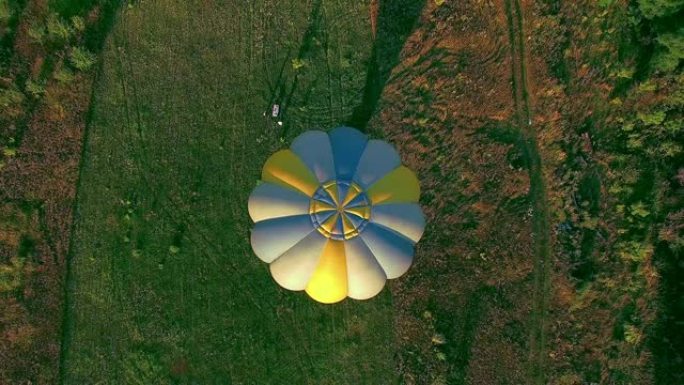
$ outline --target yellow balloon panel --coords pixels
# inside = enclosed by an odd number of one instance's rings
[[[352,235],[352,234],[356,235],[357,232],[354,226],[354,225],[349,219],[347,215],[342,215],[343,229],[344,234],[347,235]]]
[[[336,205],[339,204],[339,197],[337,185],[336,183],[330,183],[323,187],[325,188],[325,189],[329,194],[333,201]]]
[[[370,215],[370,210],[369,206],[363,206],[359,207],[354,207],[346,209],[347,212],[350,213],[354,214],[361,218],[368,219],[369,219]]]
[[[325,233],[329,234],[333,232],[333,228],[335,227],[339,217],[339,213],[336,213],[332,215],[326,221],[321,224],[321,228],[323,229]]]
[[[343,241],[328,240],[322,254],[318,265],[307,286],[306,291],[313,299],[319,302],[328,304],[338,302],[344,299],[347,295],[348,290],[347,285],[347,269],[344,245]]]
[[[262,173],[262,180],[274,183],[288,187],[294,188],[310,196],[315,192],[318,186],[317,179],[304,163],[290,150],[281,150],[272,155],[265,164]]]
[[[351,185],[349,190],[347,193],[347,195],[344,200],[343,205],[347,205],[348,204],[361,193],[361,189],[355,184]]]
[[[400,166],[389,173],[369,188],[367,192],[372,204],[387,203],[410,202],[418,202],[420,194],[420,186],[417,178],[411,170],[404,166]]]

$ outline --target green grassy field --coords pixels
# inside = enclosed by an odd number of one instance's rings
[[[103,54],[81,173],[69,282],[64,353],[60,377],[64,384],[154,384],[158,383],[245,384],[372,384],[395,383],[391,298],[387,291],[368,302],[347,301],[334,307],[316,304],[303,294],[283,291],[271,279],[267,266],[254,257],[248,244],[250,225],[246,202],[266,158],[302,131],[314,127],[329,128],[345,121],[362,99],[368,60],[373,48],[367,2],[314,1],[312,5],[298,1],[223,2],[167,0],[137,3],[121,11]],[[285,126],[281,129],[262,115],[273,101],[283,104]]]

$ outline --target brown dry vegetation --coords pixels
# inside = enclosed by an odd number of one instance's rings
[[[667,215],[666,230],[652,230],[634,219],[637,208],[627,205],[635,200],[614,192],[621,186],[636,192],[647,171],[619,165],[620,151],[607,128],[623,123],[633,112],[657,109],[677,87],[672,80],[654,80],[646,87],[663,91],[663,95],[626,90],[625,70],[638,69],[640,58],[625,48],[635,36],[628,14],[636,12],[625,0],[601,4],[587,2],[521,1],[525,55],[524,64],[532,128],[542,160],[542,173],[550,217],[547,229],[552,251],[547,281],[536,288],[532,283],[535,236],[528,215],[532,215],[524,151],[517,146],[513,73],[521,64],[512,62],[504,5],[495,1],[447,2],[440,6],[430,3],[408,41],[384,91],[379,112],[369,126],[399,145],[405,162],[422,176],[423,202],[429,221],[426,237],[418,248],[415,268],[393,286],[399,334],[400,368],[406,383],[540,383],[567,384],[595,383],[618,384],[654,383],[654,362],[650,340],[655,334],[659,274],[653,260],[653,239],[661,234],[673,244],[679,241],[677,215]],[[655,180],[653,192],[659,201],[646,207],[656,213],[675,203],[675,197],[667,198],[669,182]],[[625,239],[636,230],[652,233],[636,246]],[[541,333],[540,353],[533,352],[536,333]],[[541,321],[535,321],[535,306],[540,306]],[[536,292],[542,303],[531,303]],[[536,378],[535,365],[543,370]]]
[[[14,230],[21,232],[22,236],[30,236],[38,245],[30,262],[32,274],[24,278],[17,290],[23,290],[23,295],[2,297],[1,301],[13,306],[12,310],[24,314],[22,318],[4,319],[2,323],[3,339],[9,343],[0,343],[0,356],[7,357],[2,366],[8,370],[0,372],[0,379],[4,377],[6,382],[16,374],[21,378],[31,378],[37,383],[54,383],[57,373],[64,287],[63,281],[80,156],[83,130],[90,96],[91,75],[80,75],[67,87],[53,83],[46,87],[46,99],[36,109],[27,127],[22,143],[17,152],[17,156],[10,160],[0,174],[0,183],[3,187],[1,198],[7,210],[21,211],[16,207],[31,201],[39,208],[29,214],[35,216],[40,215],[45,226],[39,232],[34,224]],[[9,243],[2,257],[6,258],[17,253],[19,245]],[[31,335],[16,336],[16,330],[32,330]],[[17,349],[17,339],[22,339],[25,348]]]
[[[416,263],[405,279],[400,280],[392,287],[397,315],[396,328],[399,332],[400,369],[407,384],[491,384],[505,379],[509,383],[527,383],[528,373],[527,353],[530,322],[533,260],[530,206],[527,197],[530,176],[522,166],[520,147],[497,137],[512,130],[515,142],[517,135],[512,127],[514,112],[511,83],[511,60],[503,2],[448,2],[439,7],[430,4],[403,50],[401,63],[393,72],[384,93],[380,112],[369,125],[399,145],[405,163],[421,175],[422,201],[429,223],[424,240],[418,246]]]
[[[22,102],[11,107],[14,113],[2,113],[0,139],[5,151],[0,170],[0,271],[2,284],[0,293],[0,384],[30,383],[37,384],[53,384],[57,382],[60,357],[64,293],[64,280],[83,135],[89,106],[93,77],[91,73],[74,72],[67,62],[71,47],[37,41],[30,36],[30,29],[44,22],[50,10],[46,1],[30,1],[20,14],[13,43],[12,56],[3,72],[9,88],[13,88],[24,94]],[[42,83],[40,94],[32,95],[22,82]],[[72,29],[71,42],[76,46],[84,38]],[[71,73],[71,79],[56,79],[58,73]],[[89,20],[87,26],[97,25],[102,20]]]
[[[653,384],[653,360],[645,338],[623,336],[623,328],[635,325],[639,334],[644,335],[653,327],[655,319],[654,302],[657,291],[657,279],[650,258],[645,259],[636,273],[632,264],[619,257],[618,242],[620,238],[618,204],[625,204],[625,198],[611,197],[608,189],[614,177],[623,171],[611,164],[616,154],[601,131],[622,113],[610,107],[618,83],[614,75],[619,65],[634,65],[618,55],[619,43],[629,38],[632,28],[621,19],[628,13],[628,2],[615,2],[609,11],[592,2],[563,2],[561,8],[554,10],[551,4],[536,3],[527,10],[528,29],[534,37],[531,43],[532,57],[540,58],[531,65],[537,72],[534,79],[543,79],[545,84],[534,92],[537,108],[546,111],[550,118],[545,122],[548,134],[540,136],[546,167],[545,175],[549,192],[555,232],[561,232],[562,243],[555,248],[553,291],[549,318],[553,320],[549,329],[549,377],[558,384],[579,382]],[[567,67],[567,79],[550,75],[549,64]],[[570,233],[560,227],[569,223],[579,228]],[[597,183],[592,193],[587,192],[590,183]]]
[[[57,255],[45,228],[45,218],[41,207],[32,207],[23,202],[6,202],[0,210],[4,220],[0,227],[2,255],[3,259],[0,269],[4,284],[0,289],[2,296],[0,303],[0,323],[2,327],[0,355],[2,362],[0,377],[0,383],[7,384],[16,383],[20,379],[31,378],[35,383],[46,384],[52,383],[55,379],[60,347],[59,340],[59,323],[54,321],[61,318],[62,277],[63,271],[60,264],[55,261]]]

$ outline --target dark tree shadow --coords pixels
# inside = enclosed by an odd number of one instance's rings
[[[103,0],[97,2],[100,14],[99,21],[87,30],[84,37],[85,39],[84,44],[90,51],[98,53],[101,52],[104,47],[105,42],[117,19],[118,13],[124,4],[124,0]],[[77,14],[84,14],[86,10],[80,9],[71,11]]]
[[[360,105],[354,108],[352,115],[346,124],[364,131],[377,106],[378,102],[391,71],[399,63],[399,55],[407,39],[410,35],[425,5],[425,0],[379,0],[376,36],[368,66],[363,97]]]
[[[661,283],[658,292],[658,301],[657,320],[649,342],[654,353],[655,375],[655,384],[662,385],[684,383],[684,367],[682,363],[684,359],[684,335],[681,331],[681,326],[684,322],[684,279],[684,265],[681,250],[675,251],[662,241],[656,246],[655,259],[659,267],[658,271],[661,275]]]
[[[466,384],[468,370],[472,353],[472,349],[479,327],[484,318],[490,302],[496,294],[495,288],[487,286],[482,286],[469,294],[462,310],[436,308],[433,312],[437,317],[436,329],[442,332],[450,343],[443,347],[449,363],[448,383],[456,385]]]
[[[96,103],[95,98],[96,85],[102,73],[103,61],[100,59],[96,71],[96,79],[90,89],[90,102],[85,118],[85,128],[83,134],[81,152],[79,157],[78,176],[76,183],[77,192],[72,204],[71,210],[74,214],[71,220],[65,270],[63,290],[63,296],[64,300],[62,316],[62,327],[60,341],[60,351],[58,365],[58,384],[64,384],[66,380],[66,369],[74,325],[72,310],[74,285],[72,261],[73,257],[73,249],[76,221],[75,217],[76,209],[79,199],[78,191],[81,183],[81,175],[87,148],[89,130],[91,126]],[[85,0],[73,3],[79,7],[67,9],[60,9],[62,15],[85,15],[89,7],[98,7],[99,16],[98,21],[86,30],[83,37],[83,45],[90,51],[99,55],[104,48],[108,36],[113,28],[124,0],[104,0],[96,2],[95,0]],[[63,0],[60,4],[70,4]]]
[[[296,71],[290,84],[288,86],[288,80],[284,70],[289,62],[289,51],[281,66],[278,77],[275,84],[269,84],[270,94],[269,102],[267,107],[267,114],[270,108],[276,101],[280,101],[280,114],[284,116],[289,108],[294,94],[298,87],[300,73]],[[322,0],[315,0],[308,18],[310,21],[304,33],[296,58],[299,60],[304,60],[310,57],[313,46],[314,39],[320,31],[321,17],[321,10]],[[287,131],[288,125],[284,125],[281,130],[279,136],[283,137]]]

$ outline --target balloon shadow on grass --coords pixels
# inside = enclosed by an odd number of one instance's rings
[[[379,100],[386,83],[392,70],[399,62],[399,55],[407,39],[413,31],[417,21],[425,5],[425,0],[418,1],[404,0],[379,0],[379,6],[376,25],[376,36],[368,65],[366,79],[362,101],[353,111],[352,115],[346,124],[364,131],[377,106]]]
[[[291,100],[298,87],[300,73],[296,71],[290,84],[285,74],[285,69],[289,61],[289,51],[281,65],[276,83],[269,86],[271,94],[268,105],[269,107],[280,100],[280,115],[285,116],[291,104]],[[311,55],[314,39],[319,32],[321,21],[321,12],[322,0],[315,0],[308,18],[310,21],[304,33],[301,44],[297,52],[296,61],[302,61],[308,59]],[[279,134],[280,138],[284,136],[286,132],[287,126],[283,126]]]

